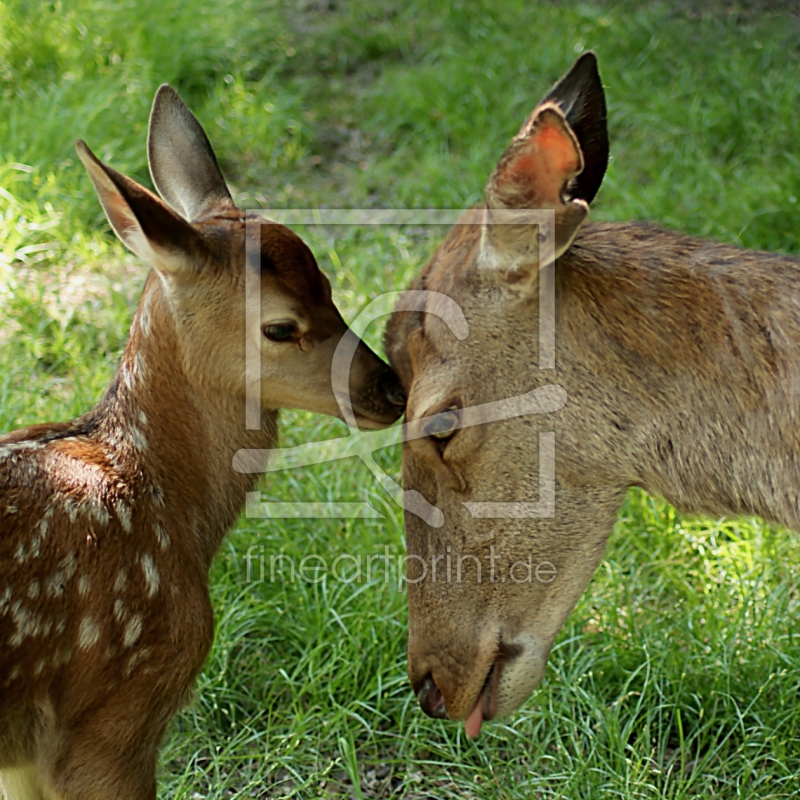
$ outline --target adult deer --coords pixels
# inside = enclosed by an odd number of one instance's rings
[[[471,210],[452,231],[410,288],[446,293],[462,307],[470,334],[460,342],[435,314],[400,312],[387,328],[387,351],[408,393],[408,419],[431,435],[406,441],[403,459],[404,483],[445,512],[439,529],[406,512],[410,621],[408,663],[410,679],[423,709],[432,716],[466,721],[467,735],[478,736],[483,720],[506,715],[522,703],[541,679],[554,638],[597,567],[627,488],[638,485],[685,510],[715,515],[754,514],[800,530],[800,415],[800,261],[785,256],[751,252],[634,223],[582,225],[604,175],[608,157],[605,100],[594,54],[583,55],[530,116],[487,180],[484,208]],[[535,390],[565,397],[549,414],[525,415],[477,426],[466,420],[470,408]],[[541,368],[541,279],[554,288],[554,369]],[[547,233],[553,256],[539,258],[539,228],[523,219],[523,209],[551,209],[555,224]],[[554,491],[554,512],[528,515],[524,505],[539,496]],[[508,503],[501,514],[486,514],[472,503]],[[542,446],[551,430],[555,437],[554,451]],[[495,224],[504,213],[512,224]]]
[[[127,246],[152,266],[118,371],[101,401],[88,414],[70,422],[35,426],[0,437],[0,781],[7,800],[99,800],[103,798],[147,799],[156,796],[155,752],[168,721],[187,699],[213,640],[213,620],[207,586],[209,565],[227,530],[233,525],[256,478],[233,471],[232,456],[242,448],[271,448],[276,442],[277,409],[287,406],[338,415],[331,374],[333,353],[343,336],[352,336],[332,301],[330,285],[301,239],[285,227],[257,217],[249,218],[234,205],[203,129],[172,88],[163,85],[156,95],[150,121],[148,152],[153,181],[164,200],[97,160],[81,141],[76,146],[113,228]],[[383,427],[398,419],[405,399],[393,372],[363,344],[358,343],[349,378],[352,409],[360,426]],[[264,408],[259,428],[250,431],[245,424],[249,382],[258,384]],[[260,287],[260,308],[245,314],[245,285],[249,274]],[[260,353],[261,374],[246,372],[246,346]]]

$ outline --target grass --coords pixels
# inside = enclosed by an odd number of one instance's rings
[[[173,82],[204,123],[242,206],[461,207],[477,200],[492,164],[540,95],[584,48],[596,48],[608,93],[613,159],[592,216],[601,219],[651,218],[674,228],[758,248],[800,253],[800,168],[796,140],[800,125],[800,22],[780,5],[715,3],[700,15],[687,3],[587,3],[361,0],[339,5],[320,0],[292,6],[261,0],[193,0],[115,4],[91,0],[39,4],[10,0],[0,8],[0,430],[77,415],[93,404],[114,369],[145,272],[112,238],[72,146],[81,137],[116,167],[146,182],[145,135],[149,103],[159,82]],[[212,590],[218,625],[215,646],[199,682],[196,702],[176,719],[162,755],[161,795],[173,797],[524,798],[793,798],[800,790],[800,638],[798,634],[800,553],[795,535],[749,519],[726,521],[682,517],[663,502],[632,491],[618,519],[604,563],[560,634],[541,688],[518,714],[468,743],[460,727],[427,720],[416,707],[405,677],[406,608],[396,559],[366,582],[269,580],[270,556],[402,554],[401,515],[356,460],[269,476],[263,492],[274,500],[368,500],[385,515],[382,520],[278,521],[243,519],[214,564]],[[336,298],[349,319],[379,293],[404,286],[435,245],[435,229],[302,228],[333,284]],[[344,434],[339,422],[286,412],[281,431],[286,444]],[[396,475],[399,453],[388,449],[380,461]]]

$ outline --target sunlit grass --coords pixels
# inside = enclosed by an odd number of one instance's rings
[[[78,415],[98,398],[118,359],[145,271],[113,240],[72,146],[83,137],[104,159],[146,183],[145,134],[150,100],[160,82],[173,82],[202,120],[240,203],[250,207],[462,207],[478,200],[486,175],[533,105],[583,48],[597,49],[608,96],[613,160],[592,214],[599,219],[651,218],[675,228],[750,246],[800,252],[798,22],[789,13],[755,13],[720,3],[714,14],[696,15],[689,4],[469,2],[436,5],[358,0],[342,6],[190,1],[128,5],[84,0],[67,4],[5,3],[0,16],[0,430]],[[218,635],[192,706],[177,718],[164,749],[161,792],[169,797],[637,798],[793,798],[800,789],[800,639],[797,632],[800,553],[795,535],[749,519],[728,521],[682,517],[664,503],[633,490],[624,504],[603,565],[558,638],[543,685],[521,711],[469,743],[461,728],[429,720],[418,710],[405,676],[406,609],[401,577],[402,518],[363,465],[355,459],[269,476],[261,489],[274,500],[366,500],[384,515],[382,520],[243,521],[225,544],[211,574]],[[348,320],[384,290],[403,288],[432,250],[441,230],[298,227],[314,249]],[[282,553],[293,558],[391,555],[386,569],[357,581],[269,579],[270,557]],[[280,430],[286,444],[345,435],[341,423],[287,411]],[[381,453],[380,463],[397,475],[397,448]],[[366,337],[379,348],[380,326],[372,325]]]

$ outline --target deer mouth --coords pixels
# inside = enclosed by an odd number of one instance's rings
[[[382,415],[373,412],[369,413],[353,408],[353,414],[355,421],[360,429],[380,429],[388,427],[399,419],[402,414],[402,410],[398,409]],[[339,418],[346,421],[343,415],[339,414]]]
[[[497,713],[498,699],[498,691],[503,665],[503,661],[496,661],[489,670],[483,687],[472,710],[465,721],[465,728],[467,736],[471,739],[478,739],[483,721],[491,721]]]

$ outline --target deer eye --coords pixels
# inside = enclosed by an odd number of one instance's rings
[[[428,421],[425,426],[425,434],[441,442],[446,441],[452,437],[458,428],[460,420],[460,412],[457,407],[452,406],[437,414]]]
[[[262,328],[262,333],[265,338],[274,342],[284,342],[291,339],[297,334],[298,328],[297,323],[290,321],[264,325]]]

